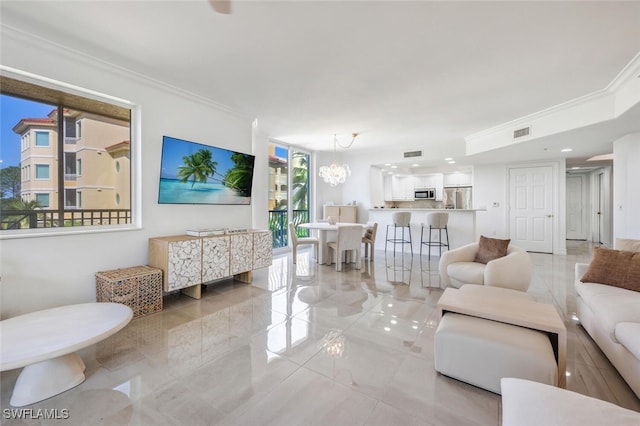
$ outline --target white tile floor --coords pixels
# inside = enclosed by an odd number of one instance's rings
[[[116,335],[79,353],[87,365],[86,381],[74,389],[27,408],[68,410],[68,420],[2,420],[2,424],[137,425],[360,425],[500,425],[500,396],[435,373],[433,366],[433,339],[436,323],[435,306],[440,295],[437,256],[428,263],[425,257],[376,252],[374,262],[364,262],[360,272],[349,265],[339,274],[332,267],[314,264],[309,251],[301,251],[294,266],[289,255],[275,257],[271,268],[255,271],[253,285],[227,281],[207,287],[200,301],[179,295],[166,296],[164,311],[137,319]],[[596,346],[571,317],[575,310],[573,270],[576,261],[589,261],[591,248],[587,243],[569,242],[567,257],[531,253],[535,273],[530,291],[539,301],[554,303],[568,326],[568,388],[640,411],[640,402]],[[0,405],[4,416],[19,369],[1,373]],[[339,337],[330,341],[327,336],[336,329]]]

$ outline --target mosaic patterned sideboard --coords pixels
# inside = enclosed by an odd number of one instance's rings
[[[180,290],[187,295],[197,299],[201,298],[201,285],[217,279],[233,276],[237,280],[250,283],[252,279],[252,270],[271,265],[272,257],[271,253],[272,249],[271,231],[251,230],[247,232],[203,237],[195,237],[186,235],[149,238],[149,265],[161,269],[163,273],[163,287],[165,292]]]

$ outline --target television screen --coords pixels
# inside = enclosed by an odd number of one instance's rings
[[[158,203],[163,204],[240,204],[249,205],[251,201],[252,182],[255,156],[165,136],[163,136],[163,142]]]

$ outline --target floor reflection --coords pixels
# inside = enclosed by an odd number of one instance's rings
[[[101,423],[146,425],[217,424],[299,424],[307,422],[338,425],[371,424],[373,419],[384,419],[384,424],[499,424],[499,396],[437,374],[433,368],[433,337],[438,323],[436,305],[441,293],[437,257],[376,252],[373,259],[363,259],[361,270],[348,263],[340,273],[333,266],[317,265],[310,251],[299,250],[298,263],[294,265],[289,254],[274,257],[272,267],[255,271],[251,286],[229,280],[205,287],[200,301],[176,293],[165,297],[163,311],[135,319],[118,333],[79,353],[87,366],[86,381],[75,388],[28,408],[70,408],[70,418],[64,423],[81,425]],[[535,272],[530,292],[538,300],[553,303],[567,317],[570,388],[637,410],[640,403],[584,331],[570,318],[575,309],[572,270],[576,261],[588,261],[590,251],[582,246],[570,247],[568,256],[531,254]],[[1,372],[0,406],[6,409],[19,370]]]

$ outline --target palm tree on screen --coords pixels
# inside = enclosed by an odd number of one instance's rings
[[[226,186],[236,190],[239,194],[239,195],[247,197],[251,195],[252,183],[252,173],[254,162],[254,157],[246,154],[238,153],[233,153],[231,159],[234,163],[234,167],[228,170],[222,182]]]
[[[200,150],[191,155],[185,156],[183,158],[184,165],[178,167],[178,175],[180,182],[186,183],[190,178],[192,182],[191,187],[193,187],[196,182],[206,183],[208,178],[216,173],[216,170],[218,163],[213,161],[211,151],[206,149],[200,149]]]

